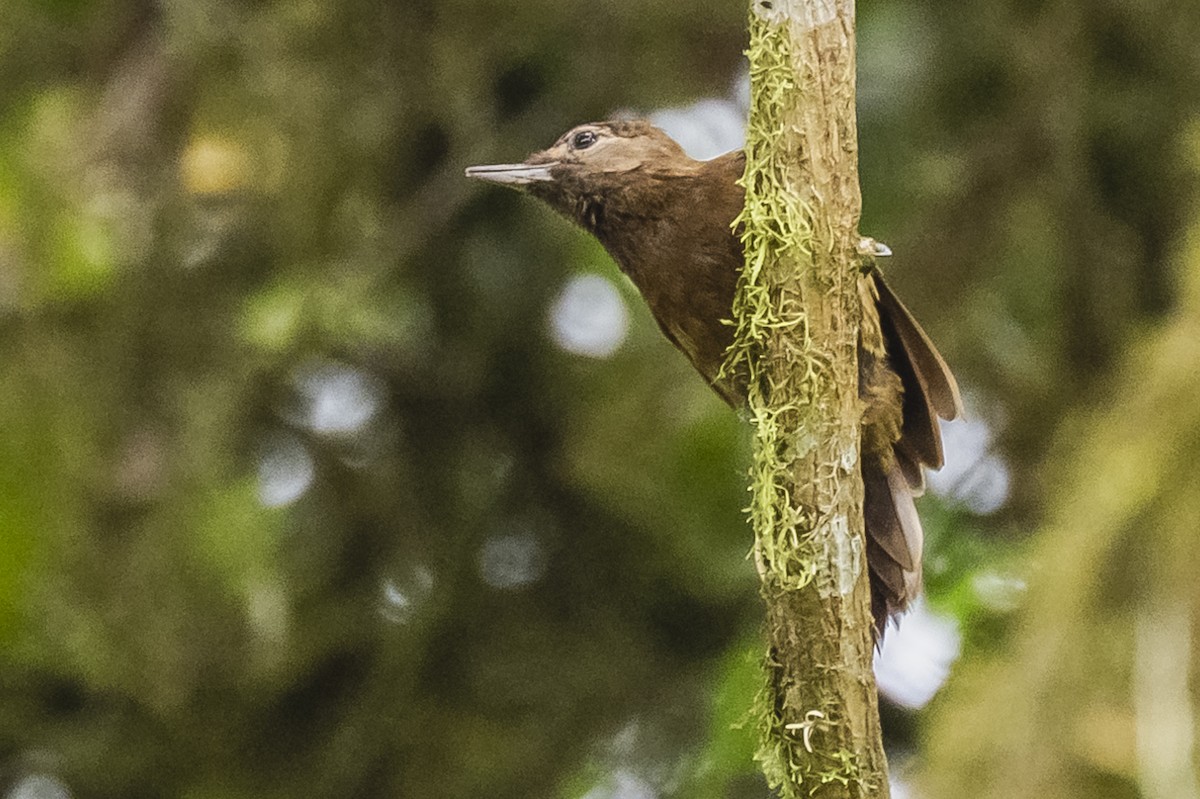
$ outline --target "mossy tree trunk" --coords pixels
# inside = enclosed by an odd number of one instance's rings
[[[785,797],[888,797],[888,785],[877,710],[859,463],[861,409],[857,392],[857,339],[863,312],[859,291],[861,272],[855,104],[854,9],[853,0],[753,0],[750,19],[752,103],[747,141],[746,208],[740,220],[747,260],[735,307],[738,334],[729,365],[750,372],[749,406],[756,437],[751,512],[768,626],[767,684],[762,697],[763,736],[759,756],[769,782]]]

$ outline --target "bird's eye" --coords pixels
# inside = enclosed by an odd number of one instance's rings
[[[582,131],[575,134],[572,138],[572,148],[578,150],[586,149],[594,144],[597,140],[597,135],[592,131]]]

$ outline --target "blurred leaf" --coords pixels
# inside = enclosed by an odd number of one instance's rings
[[[54,298],[65,299],[84,298],[93,295],[107,286],[115,275],[115,258],[112,232],[104,219],[77,210],[60,214],[55,221],[47,238],[49,262],[55,266],[49,281],[49,290]]]
[[[258,497],[257,487],[248,480],[214,491],[196,510],[198,539],[196,543],[201,558],[234,593],[248,592],[255,585],[272,577],[277,559],[277,549],[283,521],[283,512],[264,507]]]

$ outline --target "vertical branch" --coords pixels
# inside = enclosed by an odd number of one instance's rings
[[[862,313],[857,227],[861,206],[857,170],[853,0],[752,0],[750,22],[752,103],[747,140],[746,205],[739,223],[747,259],[735,303],[737,332],[727,368],[744,370],[749,378],[749,403],[755,439],[750,511],[768,626],[767,684],[762,697],[763,735],[759,755],[767,780],[786,797],[888,797],[888,786],[877,711],[859,460],[861,408],[858,397],[857,342]]]

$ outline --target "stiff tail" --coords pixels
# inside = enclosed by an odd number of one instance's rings
[[[877,304],[888,362],[903,384],[903,414],[899,439],[893,445],[894,460],[887,464],[864,463],[864,518],[866,527],[868,564],[871,574],[872,611],[877,632],[881,636],[888,620],[906,609],[920,591],[923,532],[913,499],[925,491],[923,468],[938,469],[945,463],[938,419],[952,420],[963,415],[962,403],[955,378],[927,335],[883,280],[877,269],[873,274],[879,297]]]
[[[879,465],[864,465],[864,518],[867,537],[867,557],[870,576],[872,612],[877,634],[881,636],[888,620],[904,611],[920,592],[923,532],[913,499],[913,493],[906,478],[897,464],[886,471]]]

